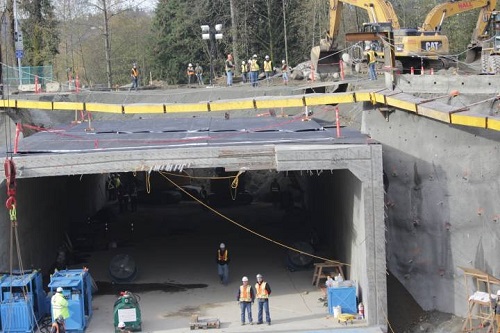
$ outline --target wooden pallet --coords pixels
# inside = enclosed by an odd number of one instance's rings
[[[191,321],[189,325],[191,330],[198,329],[203,329],[216,328],[216,329],[220,328],[220,322],[218,318],[200,318],[196,315],[192,315],[191,317]]]

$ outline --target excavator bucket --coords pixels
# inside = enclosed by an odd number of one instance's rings
[[[329,76],[335,73],[340,73],[340,64],[341,56],[340,52],[335,50],[329,51],[322,51],[320,47],[318,46],[312,48],[311,53],[311,71],[315,73],[319,79]]]

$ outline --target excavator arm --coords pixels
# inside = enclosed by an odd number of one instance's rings
[[[471,38],[471,44],[476,44],[482,39],[481,36],[484,36],[486,30],[490,21],[491,16],[492,12],[496,10],[496,6],[497,0],[489,0],[487,5],[483,6],[480,11],[476,25],[475,29],[473,31]]]
[[[481,31],[477,33],[481,34],[484,31],[487,25],[487,19],[485,23],[483,18],[487,12],[491,12],[496,7],[496,0],[452,0],[434,7],[428,14],[425,19],[421,28],[422,31],[429,31],[440,32],[445,18],[461,13],[480,8],[482,8],[481,11],[476,29]]]
[[[400,28],[399,22],[396,14],[390,2],[386,0],[330,0],[330,15],[329,38],[333,40],[338,36],[340,23],[342,16],[343,5],[347,4],[366,10],[368,14],[370,23],[390,22],[394,31]]]

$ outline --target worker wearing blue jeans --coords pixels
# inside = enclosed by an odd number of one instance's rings
[[[248,322],[253,326],[252,310],[251,308],[255,298],[254,290],[248,283],[248,279],[245,275],[242,279],[242,285],[239,287],[237,295],[237,301],[240,307],[241,311],[241,325],[245,325],[245,311],[248,315]]]
[[[216,257],[219,278],[221,283],[224,285],[228,285],[229,271],[229,264],[230,260],[229,255],[224,243],[221,243],[218,250],[217,251],[217,259]]]
[[[269,284],[263,280],[263,276],[261,274],[257,274],[256,278],[258,282],[255,284],[256,296],[258,304],[258,320],[257,324],[263,324],[263,312],[265,312],[266,318],[267,325],[271,325],[271,321],[269,309],[269,297],[271,293],[271,289]]]

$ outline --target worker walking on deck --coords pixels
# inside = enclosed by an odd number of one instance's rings
[[[240,307],[241,311],[241,325],[245,325],[245,311],[248,316],[248,322],[253,326],[252,311],[251,307],[255,299],[254,289],[248,284],[248,279],[245,275],[242,279],[242,285],[239,287],[237,295],[237,301]]]
[[[131,71],[131,76],[132,84],[130,89],[128,90],[130,91],[134,88],[136,92],[138,88],[138,83],[139,71],[136,64],[134,63],[132,68]]]
[[[267,83],[267,85],[270,85],[270,80],[273,72],[272,63],[269,56],[267,54],[263,63],[263,67]]]
[[[271,321],[269,309],[269,297],[271,293],[271,289],[269,284],[263,280],[263,276],[260,274],[256,275],[257,282],[255,285],[256,295],[258,306],[258,320],[257,324],[263,324],[263,310],[265,313],[267,325],[271,325]]]
[[[369,71],[369,80],[377,80],[377,74],[375,68],[376,63],[377,59],[377,55],[373,47],[367,46],[366,46],[365,50],[367,51],[366,54],[368,63]]]
[[[252,87],[257,87],[258,85],[258,78],[260,67],[258,64],[257,60],[257,56],[258,55],[254,54],[251,61],[250,67],[250,71]]]
[[[68,317],[69,319],[68,300],[64,297],[63,292],[63,288],[61,287],[57,287],[56,292],[52,297],[51,300],[52,314],[53,318],[59,318],[61,315],[65,321]]]
[[[221,243],[218,250],[217,251],[217,261],[218,273],[220,280],[220,281],[223,285],[227,285],[228,284],[229,272],[229,264],[230,260],[229,256],[228,251],[224,243]]]

